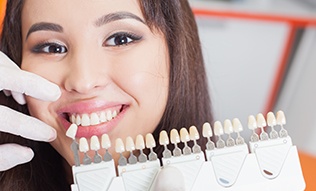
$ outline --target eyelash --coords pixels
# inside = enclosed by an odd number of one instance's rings
[[[142,36],[134,34],[135,33],[125,32],[118,32],[114,34],[107,38],[103,44],[103,46],[109,47],[113,47],[118,46],[116,47],[132,44],[130,43],[134,43],[142,39]],[[118,40],[120,41],[117,41],[116,42],[116,38],[121,37],[121,39],[117,39]],[[111,41],[112,41],[110,45],[105,44],[108,43],[109,43],[111,39]],[[123,43],[122,41],[123,39]],[[118,43],[120,44],[117,44]]]
[[[52,42],[43,42],[45,43],[41,43],[35,46],[32,50],[32,51],[36,53],[40,53],[57,54],[62,54],[67,52],[68,51],[67,47],[58,43]],[[55,48],[52,50],[50,50],[50,48]],[[52,51],[54,52],[51,52]]]
[[[129,44],[134,43],[142,39],[142,36],[137,35],[132,33],[126,32],[119,32],[117,33],[116,33],[107,38],[103,44],[103,46],[108,47],[117,47],[129,45]],[[31,50],[35,53],[39,53],[56,54],[62,54],[68,52],[68,51],[67,47],[58,43],[52,42],[46,42],[38,44]],[[120,38],[122,39],[115,39],[117,38],[121,37]],[[110,44],[106,44],[109,43],[110,41]]]

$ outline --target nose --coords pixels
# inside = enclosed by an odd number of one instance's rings
[[[65,79],[64,84],[66,91],[71,92],[75,92],[81,94],[86,94],[90,93],[96,89],[106,85],[107,81],[106,79],[106,75],[101,72],[102,70],[97,56],[89,54],[72,54],[68,59],[68,64],[67,62],[68,67],[67,72]]]

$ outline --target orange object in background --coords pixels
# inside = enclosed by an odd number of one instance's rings
[[[0,0],[0,24],[1,22],[0,27],[0,31],[1,33],[2,25],[2,21],[4,17],[6,4],[6,0]]]
[[[306,185],[306,187],[305,191],[315,191],[316,189],[316,157],[314,157],[305,153],[301,152],[299,152],[299,156],[303,173]]]

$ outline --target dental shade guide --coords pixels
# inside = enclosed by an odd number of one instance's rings
[[[120,156],[117,168],[108,150],[112,145],[107,134],[101,136],[101,146],[94,136],[90,140],[90,148],[85,138],[80,138],[79,150],[84,153],[84,159],[81,164],[73,166],[74,183],[71,187],[72,191],[153,191],[156,184],[163,184],[156,181],[160,171],[167,167],[171,167],[183,175],[185,191],[227,191],[245,191],[249,190],[268,191],[288,190],[290,191],[305,190],[305,184],[298,156],[297,149],[293,144],[284,127],[286,123],[284,113],[280,110],[276,116],[271,112],[267,113],[266,120],[262,114],[258,114],[256,118],[252,115],[248,117],[248,127],[252,132],[248,145],[240,133],[244,130],[238,118],[224,121],[224,128],[219,120],[214,123],[214,135],[210,123],[205,123],[202,128],[202,138],[206,140],[206,150],[203,152],[197,142],[200,137],[196,127],[192,125],[189,129],[181,128],[179,132],[175,129],[171,130],[169,137],[166,131],[161,131],[159,137],[159,144],[164,147],[163,157],[159,160],[153,148],[157,145],[151,133],[144,138],[141,134],[137,136],[134,143],[133,137],[127,137],[124,145],[123,140],[119,138],[115,141],[115,150]],[[76,126],[66,134],[75,142]],[[101,161],[97,149],[105,149],[106,153]],[[93,160],[89,162],[89,157],[87,153],[89,149],[95,152]],[[150,150],[148,156],[142,151],[146,148]],[[168,147],[169,143],[175,147],[171,152]],[[128,159],[123,155],[124,151],[130,154]],[[211,139],[215,135],[217,139],[216,144]],[[179,146],[180,141],[184,144],[183,148]],[[192,147],[188,146],[190,142],[194,143]],[[74,150],[75,160],[76,162],[76,154]]]

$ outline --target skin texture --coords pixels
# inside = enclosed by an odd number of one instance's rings
[[[61,97],[55,102],[40,101],[30,97],[26,98],[30,113],[41,120],[55,128],[57,132],[57,139],[50,144],[63,156],[70,165],[74,164],[73,155],[70,147],[72,140],[65,135],[70,123],[65,122],[69,113],[89,114],[93,112],[99,112],[103,110],[121,110],[117,117],[111,121],[97,126],[97,131],[92,127],[82,135],[89,139],[91,134],[95,134],[100,138],[103,133],[107,133],[112,141],[111,153],[116,161],[118,157],[114,150],[114,144],[116,137],[124,140],[128,136],[135,138],[139,134],[144,134],[153,132],[162,116],[166,106],[168,94],[169,58],[165,39],[160,31],[152,30],[146,25],[137,0],[95,0],[91,1],[79,0],[56,0],[43,2],[39,0],[26,0],[22,13],[22,69],[35,73],[58,85],[62,93]],[[112,35],[124,33],[133,34],[122,40],[128,40],[122,45],[116,45],[119,38]],[[104,20],[99,19],[111,13],[116,14],[115,19]],[[43,23],[55,24],[53,28],[43,27]]]

